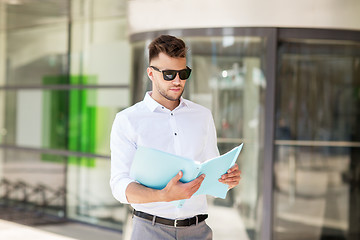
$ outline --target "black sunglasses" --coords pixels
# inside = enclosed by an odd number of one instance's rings
[[[153,66],[149,66],[152,68],[157,71],[162,73],[163,75],[164,80],[169,81],[174,80],[176,76],[178,72],[179,73],[179,77],[181,80],[185,80],[188,79],[191,73],[191,69],[187,66],[186,69],[178,70],[160,70],[157,68]]]

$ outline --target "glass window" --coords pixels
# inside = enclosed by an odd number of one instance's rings
[[[112,195],[109,185],[109,178],[110,160],[107,158],[94,158],[70,156],[67,171],[67,191],[68,217],[74,219],[89,222],[95,224],[113,228],[114,229],[122,229],[127,219],[131,214],[127,205],[120,204]],[[88,163],[96,163],[96,165],[92,165]]]
[[[275,148],[276,152],[274,169],[275,175],[274,198],[274,239],[352,239],[350,235],[359,236],[358,220],[360,215],[358,210],[359,194],[357,189],[359,182],[358,174],[360,151],[360,82],[360,45],[353,42],[340,41],[303,40],[299,41],[285,40],[279,46],[279,62],[277,86],[277,94]]]
[[[116,113],[128,106],[129,96],[129,90],[120,88],[120,89],[113,88],[111,89],[98,89],[76,90],[71,90],[69,98],[68,121],[68,150],[75,151],[98,154],[108,156],[110,153],[109,138],[112,124],[115,117]]]
[[[125,0],[45,1],[32,0],[24,1],[9,1],[5,2],[0,0],[0,182],[5,179],[15,183],[22,182],[34,186],[46,185],[45,179],[56,188],[61,181],[63,192],[55,192],[68,200],[62,202],[62,213],[55,213],[64,217],[66,208],[67,217],[119,229],[127,216],[127,209],[113,198],[110,192],[109,181],[110,158],[109,137],[112,124],[117,112],[130,105],[131,48],[128,41]],[[10,196],[15,204],[21,204],[18,192]],[[34,202],[35,206],[50,211],[52,206],[45,206],[38,202]],[[60,166],[65,170],[60,173]],[[54,183],[55,177],[60,182]]]
[[[70,81],[70,84],[99,85],[115,85],[130,86],[131,71],[131,47],[128,41],[126,13],[126,1],[122,0],[87,0],[85,1],[71,1],[74,17],[71,27],[71,38],[70,71],[72,76],[84,76],[88,77],[79,82]]]
[[[61,156],[56,156],[58,161],[54,161],[54,157],[49,157],[49,155],[41,152],[29,150],[23,150],[7,148],[0,148],[0,160],[3,173],[0,175],[1,179],[1,207],[8,207],[7,211],[2,212],[2,217],[9,217],[13,221],[19,221],[25,224],[31,224],[35,221],[44,221],[40,214],[37,219],[25,219],[28,214],[30,217],[30,212],[35,210],[39,214],[46,213],[61,217],[65,217],[65,184],[66,158]],[[13,208],[18,208],[17,213],[16,212],[9,216],[7,213]]]
[[[68,1],[44,1],[34,0],[20,1],[16,0],[14,1],[5,1],[6,7],[6,20],[8,29],[15,29],[33,27],[40,25],[44,25],[53,24],[57,22],[66,22],[68,15],[68,8],[69,10]]]
[[[16,90],[0,91],[0,97],[5,95],[5,102],[4,106],[6,114],[0,117],[2,121],[0,136],[0,144],[24,147],[66,150],[104,155],[109,155],[109,137],[112,124],[115,114],[122,109],[128,106],[129,96],[129,91],[126,89],[98,89],[97,88],[80,90],[76,89],[70,90],[54,90],[32,89]]]
[[[29,28],[22,28],[14,30],[8,30],[6,36],[6,60],[6,67],[7,73],[5,85],[32,85],[61,84],[68,84],[68,78],[63,77],[67,75],[67,41],[68,35],[66,22],[35,27]],[[56,76],[58,77],[49,79],[48,76]]]
[[[120,17],[125,18],[127,13],[126,14],[127,8],[127,0],[94,0],[92,1],[94,12],[94,17],[99,18],[104,17],[102,18]]]
[[[73,20],[77,21],[78,20],[84,18],[84,19],[89,17],[99,19],[126,18],[127,4],[127,0],[71,0],[71,7]]]

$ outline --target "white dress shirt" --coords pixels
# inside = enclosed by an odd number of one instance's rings
[[[111,175],[110,184],[113,196],[122,203],[128,203],[125,192],[128,185],[136,180],[130,178],[129,174],[134,155],[138,146],[149,147],[197,161],[202,162],[208,159],[219,156],[217,144],[216,132],[212,115],[208,109],[185,99],[181,98],[179,105],[172,111],[164,107],[157,102],[150,96],[151,92],[146,92],[144,100],[118,113],[116,116],[112,127],[110,144],[111,152]],[[141,204],[131,204],[134,209],[158,216],[173,219],[181,219],[207,213],[207,208],[206,195],[198,195],[186,200],[181,208],[174,202],[157,202]]]

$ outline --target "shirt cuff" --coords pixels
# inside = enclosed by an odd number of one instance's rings
[[[124,178],[120,180],[113,184],[112,191],[114,197],[119,201],[124,204],[129,204],[129,203],[126,196],[126,190],[129,184],[133,182],[137,182],[135,180],[128,178]]]

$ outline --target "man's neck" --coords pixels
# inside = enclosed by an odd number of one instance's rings
[[[166,104],[162,104],[163,106],[172,111],[178,106],[179,106],[180,102],[180,100],[174,101],[167,100],[167,104],[165,105]]]
[[[150,93],[150,96],[157,102],[161,105],[168,109],[172,111],[173,110],[178,106],[179,106],[180,102],[180,100],[173,101],[171,100],[166,99],[162,97],[158,97],[156,96],[152,93]]]

